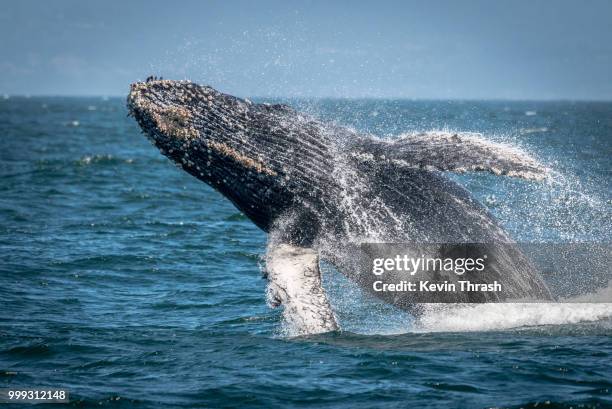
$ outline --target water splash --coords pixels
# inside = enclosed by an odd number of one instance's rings
[[[530,326],[561,325],[598,321],[612,318],[612,303],[552,303],[548,304],[534,303],[512,303],[508,304],[474,304],[470,305],[440,304],[434,304],[426,305],[424,314],[416,320],[412,331],[419,332],[451,332],[503,330]]]

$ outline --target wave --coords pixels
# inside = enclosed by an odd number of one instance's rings
[[[121,158],[117,158],[112,155],[108,154],[99,154],[95,155],[86,155],[82,157],[78,160],[78,164],[86,166],[86,165],[102,163],[100,164],[113,164],[124,163],[131,164],[134,160],[130,158],[126,159]]]
[[[539,133],[543,133],[548,132],[549,129],[546,127],[539,127],[535,128],[524,128],[519,130],[520,134],[526,134]]]
[[[513,304],[430,305],[425,306],[426,312],[414,322],[413,332],[469,332],[503,330],[525,327],[552,325],[564,325],[598,321],[612,318],[612,303],[519,303]]]

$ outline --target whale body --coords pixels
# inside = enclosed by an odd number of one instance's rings
[[[488,171],[497,174],[536,180],[546,177],[547,169],[522,152],[477,136],[442,133],[417,134],[393,140],[382,139],[317,119],[281,104],[257,104],[187,81],[150,79],[132,84],[127,103],[129,112],[155,146],[182,169],[211,186],[227,198],[254,223],[270,235],[267,254],[268,300],[272,306],[284,305],[284,315],[301,334],[338,330],[338,325],[321,284],[319,259],[327,260],[342,273],[370,292],[374,278],[368,265],[369,256],[360,243],[478,243],[497,259],[495,265],[486,271],[486,280],[503,279],[504,293],[460,293],[449,299],[437,294],[420,295],[401,293],[376,295],[402,308],[411,309],[420,302],[472,302],[501,301],[514,298],[550,299],[550,294],[542,278],[491,214],[462,187],[448,178],[444,172]]]

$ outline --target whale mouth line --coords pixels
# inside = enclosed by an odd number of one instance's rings
[[[207,146],[213,149],[219,153],[241,164],[246,168],[256,171],[258,173],[265,174],[271,176],[278,176],[277,172],[269,168],[262,162],[251,158],[245,155],[238,152],[226,144],[220,142],[212,141],[207,141]]]

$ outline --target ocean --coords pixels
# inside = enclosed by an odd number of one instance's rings
[[[68,389],[72,407],[196,408],[204,407],[481,408],[612,408],[612,304],[511,305],[507,304],[449,308],[416,318],[373,299],[326,266],[324,282],[343,331],[295,338],[284,334],[280,311],[267,307],[261,268],[267,237],[217,192],[174,166],[143,137],[121,98],[10,97],[0,103],[0,387],[51,387]],[[422,131],[477,132],[493,140],[518,145],[552,168],[555,177],[543,183],[482,174],[450,175],[486,205],[517,241],[541,243],[611,242],[612,102],[577,102],[355,100],[320,99],[288,101],[314,115],[384,137]]]

